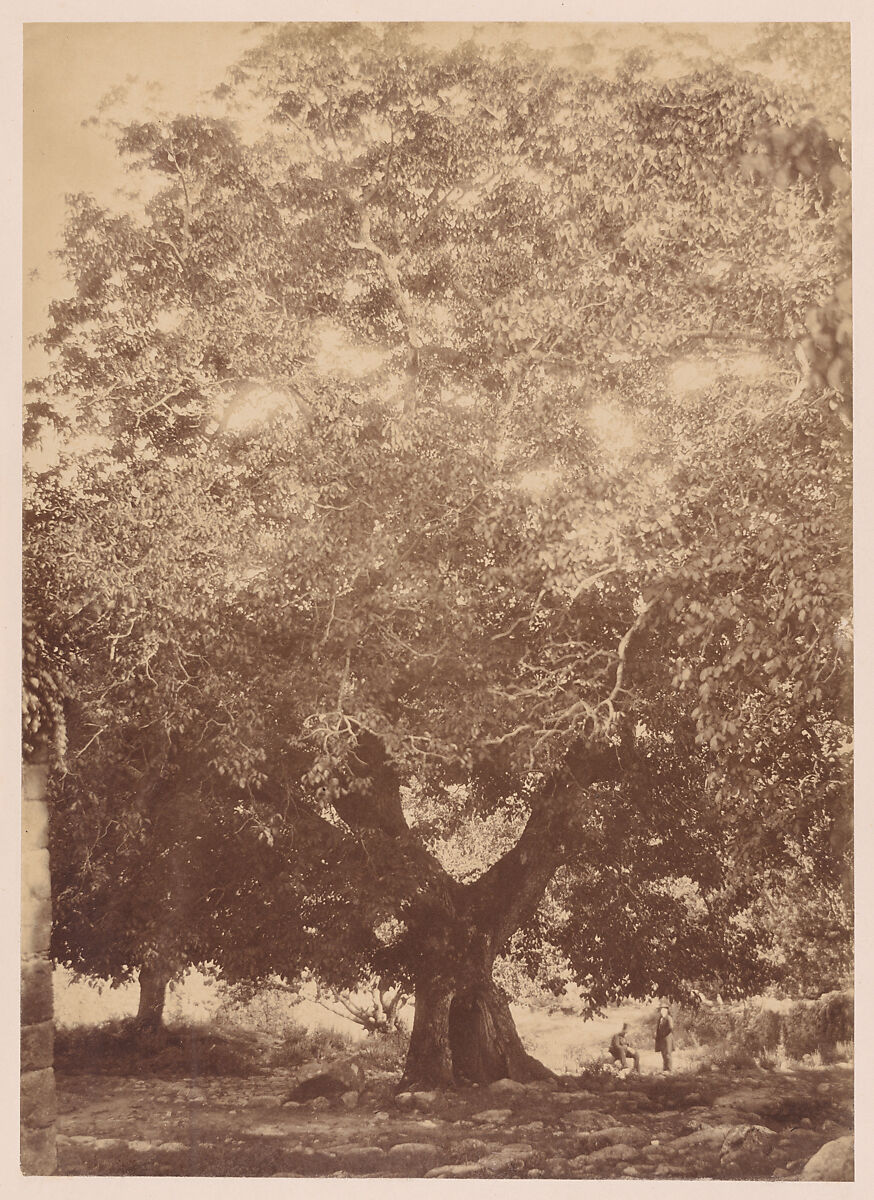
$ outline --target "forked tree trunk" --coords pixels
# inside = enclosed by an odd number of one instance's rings
[[[524,1082],[552,1077],[552,1072],[525,1050],[515,1026],[507,998],[492,980],[457,994],[450,1008],[449,1035],[454,1072],[457,1082],[489,1083],[502,1078],[509,1078]]]
[[[162,967],[141,967],[139,977],[140,995],[136,1023],[138,1028],[144,1031],[160,1030],[163,1026],[163,1015],[167,988],[172,976],[170,971]]]
[[[416,1088],[440,1088],[467,1083],[489,1083],[504,1077],[524,1082],[552,1077],[553,1073],[525,1050],[515,1026],[507,998],[491,979],[480,976],[475,983],[464,986],[433,979],[416,986],[414,1025],[400,1090]]]

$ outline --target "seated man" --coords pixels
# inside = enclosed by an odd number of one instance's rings
[[[621,1031],[615,1034],[611,1040],[609,1050],[613,1059],[618,1061],[621,1070],[626,1070],[626,1058],[630,1058],[633,1062],[635,1071],[640,1072],[639,1052],[628,1044],[627,1036],[628,1024],[624,1023]]]

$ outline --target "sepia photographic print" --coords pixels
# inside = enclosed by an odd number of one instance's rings
[[[23,771],[21,973],[21,1171],[25,1175],[318,1180],[847,1181],[854,1180],[852,356],[850,23],[843,22],[32,22],[24,25]]]

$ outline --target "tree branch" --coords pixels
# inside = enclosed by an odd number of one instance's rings
[[[583,746],[572,749],[561,766],[547,782],[533,806],[527,823],[516,844],[474,882],[465,886],[465,909],[479,927],[491,931],[492,948],[497,954],[513,932],[533,916],[555,871],[574,854],[587,813],[584,803],[588,789],[597,782],[607,782],[618,778],[619,764],[616,746],[606,743],[600,746]]]

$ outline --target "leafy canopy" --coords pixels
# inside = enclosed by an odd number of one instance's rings
[[[619,766],[577,802],[575,837],[553,839],[559,873],[552,933],[576,970],[637,991],[687,978],[709,921],[713,960],[737,962],[748,934],[725,922],[750,899],[738,872],[778,871],[793,846],[839,867],[848,699],[849,539],[848,371],[847,317],[846,150],[790,91],[722,66],[666,82],[628,72],[607,80],[519,46],[432,48],[410,27],[290,26],[270,30],[221,89],[231,116],[153,118],[120,128],[117,147],[132,169],[158,180],[141,215],[119,215],[74,196],[62,253],[73,294],[54,303],[45,342],[53,366],[31,389],[27,433],[54,422],[65,440],[58,462],[31,475],[26,517],[28,605],[47,631],[66,630],[75,747],[61,785],[67,821],[90,839],[108,821],[117,862],[139,863],[157,837],[175,864],[157,890],[184,911],[182,878],[204,899],[220,885],[190,848],[211,831],[244,825],[224,916],[207,902],[186,955],[240,957],[231,910],[246,911],[246,882],[272,862],[264,928],[282,915],[290,929],[273,951],[246,949],[245,970],[315,956],[318,931],[347,920],[339,962],[392,960],[380,930],[420,893],[436,818],[443,836],[507,804],[530,817],[556,775],[608,749]],[[670,956],[659,944],[620,965],[602,933],[619,919],[613,938],[626,945],[644,920],[675,931]],[[792,347],[810,333],[821,341],[797,360]],[[542,915],[527,926],[531,946],[543,941]]]

